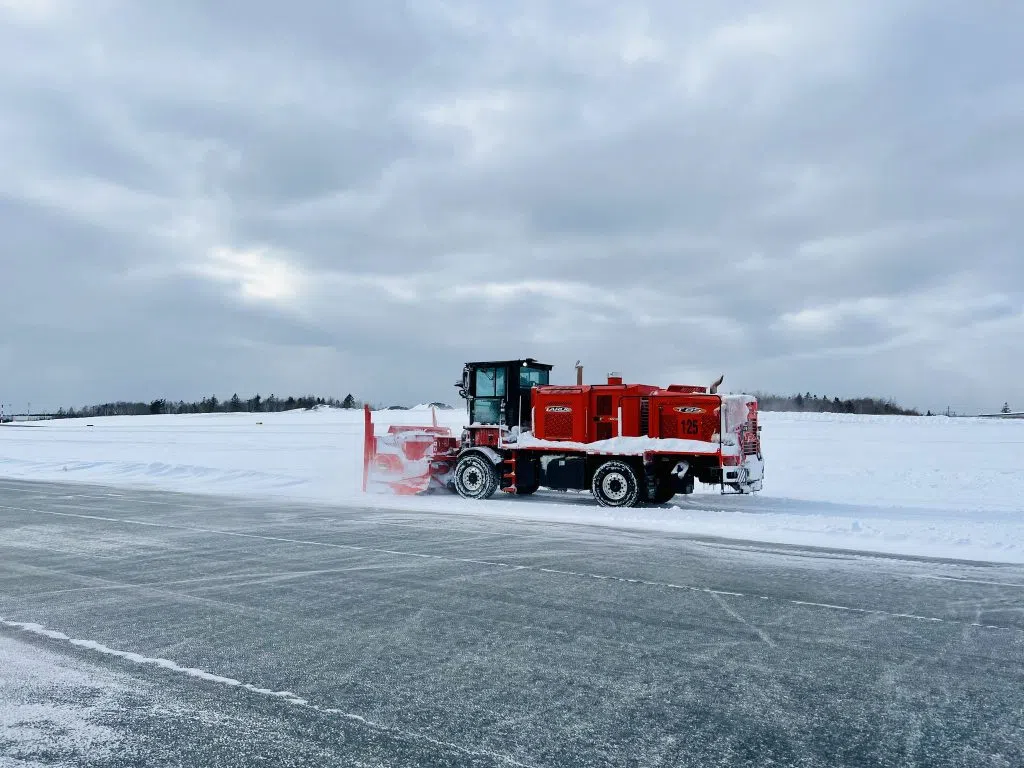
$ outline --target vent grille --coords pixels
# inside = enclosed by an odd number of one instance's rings
[[[678,418],[673,415],[663,414],[660,419],[660,428],[659,433],[661,438],[675,438],[679,437],[678,430]]]
[[[612,415],[612,410],[613,404],[611,395],[598,395],[596,398],[596,415],[608,417]]]
[[[641,398],[640,407],[640,435],[645,436],[649,435],[649,411],[650,409],[649,398]]]
[[[610,440],[613,436],[613,426],[611,423],[603,422],[596,425],[596,436],[597,440]]]
[[[753,455],[758,453],[759,445],[757,421],[755,417],[743,425],[740,436],[741,446],[745,455]]]
[[[569,439],[572,437],[573,426],[572,415],[569,413],[547,412],[544,419],[544,432],[545,438],[550,440]]]

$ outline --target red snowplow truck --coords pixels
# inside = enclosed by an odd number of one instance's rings
[[[407,494],[446,489],[468,499],[487,499],[499,491],[522,496],[541,489],[590,490],[602,506],[621,507],[667,502],[676,494],[692,494],[695,480],[740,493],[760,491],[764,472],[756,398],[746,395],[717,394],[717,386],[672,385],[666,388],[625,382],[614,374],[603,384],[549,385],[551,366],[527,359],[467,363],[458,386],[468,405],[469,424],[457,439],[448,427],[434,426],[391,426],[385,435],[376,436],[370,409],[366,408],[363,489]]]

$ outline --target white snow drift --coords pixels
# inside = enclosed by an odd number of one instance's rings
[[[588,494],[548,492],[527,498],[496,497],[489,502],[469,502],[450,495],[404,498],[365,495],[360,492],[362,411],[320,409],[282,413],[120,417],[46,422],[0,428],[0,477],[150,487],[181,491],[282,498],[387,509],[416,509],[446,513],[488,515],[698,534],[777,543],[808,544],[880,552],[1000,561],[1024,562],[1024,421],[931,417],[872,417],[823,414],[761,413],[766,466],[765,491],[755,496],[721,496],[716,488],[699,488],[696,494],[657,508],[612,510],[599,507]],[[388,423],[430,423],[430,410],[377,412],[375,419],[381,429]],[[463,411],[438,411],[439,419],[459,429],[465,420]]]

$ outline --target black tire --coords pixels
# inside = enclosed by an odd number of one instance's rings
[[[487,499],[494,495],[498,487],[500,479],[496,467],[485,457],[476,453],[471,453],[460,458],[456,466],[454,480],[455,490],[461,497],[469,499]]]
[[[657,487],[652,500],[656,504],[663,504],[669,502],[676,494],[676,490],[673,476],[663,477],[658,479]]]
[[[528,484],[516,484],[516,495],[530,495],[536,492],[539,488],[539,481],[535,481]]]
[[[517,478],[515,484],[516,490],[515,495],[530,495],[536,492],[540,486],[541,473],[540,462],[535,459],[526,459],[521,456],[516,459],[515,470]]]
[[[592,493],[600,505],[608,507],[630,507],[639,505],[643,500],[636,472],[625,462],[614,460],[610,460],[601,465],[594,474],[591,486]]]

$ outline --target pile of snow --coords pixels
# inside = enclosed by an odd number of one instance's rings
[[[715,454],[721,451],[725,454],[740,456],[739,446],[735,439],[726,438],[724,442],[714,442],[675,438],[659,438],[628,436],[606,439],[587,444],[568,441],[554,441],[538,439],[526,432],[516,440],[516,445],[524,448],[554,450],[589,450],[593,453],[624,456],[640,456],[649,451],[664,451],[702,455]]]
[[[721,496],[716,488],[698,487],[697,493],[658,508],[611,510],[599,507],[588,494],[544,492],[528,498],[497,497],[489,502],[471,502],[447,495],[406,498],[374,496],[369,500],[376,509],[412,509],[657,530],[788,544],[806,544],[879,552],[1024,563],[1024,423],[1013,420],[774,413],[760,414],[766,467],[764,491],[754,496]],[[369,502],[360,490],[363,413],[359,410],[322,409],[271,414],[212,414],[79,419],[0,426],[0,477],[94,483],[356,505]],[[375,412],[379,433],[392,423],[430,424],[431,410]],[[459,430],[465,423],[465,412],[437,410],[438,421]]]

